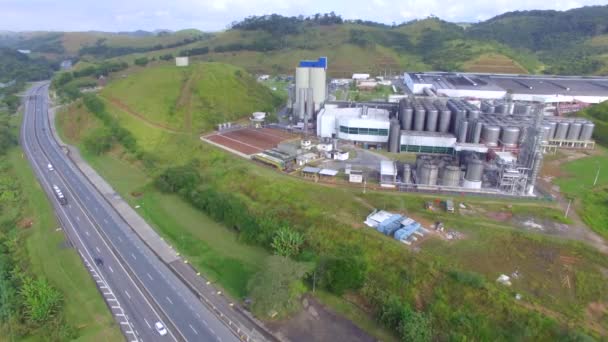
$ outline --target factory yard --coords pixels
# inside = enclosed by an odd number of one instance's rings
[[[245,128],[239,128],[222,132],[218,132],[201,137],[202,140],[231,151],[236,151],[245,155],[251,155],[273,148],[281,142],[295,138],[298,136],[280,130],[269,128],[253,128],[247,127]]]

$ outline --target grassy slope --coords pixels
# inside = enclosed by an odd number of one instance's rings
[[[96,288],[94,283],[82,264],[81,260],[74,250],[65,247],[65,237],[63,232],[55,229],[59,227],[47,198],[33,174],[28,162],[22,158],[22,153],[20,149],[15,149],[8,155],[23,190],[27,203],[24,216],[33,219],[34,225],[28,230],[24,252],[30,263],[32,273],[46,277],[52,285],[58,288],[64,294],[64,313],[67,321],[78,329],[79,341],[114,341],[122,339],[122,335]],[[45,331],[35,332],[36,336],[32,336],[33,340],[44,340]]]
[[[255,111],[270,111],[268,104],[279,100],[269,89],[260,85],[244,71],[236,67],[218,63],[196,63],[186,68],[178,68],[171,64],[145,68],[130,74],[127,78],[120,79],[104,89],[102,95],[108,100],[117,99],[133,110],[144,115],[150,121],[177,130],[189,132],[196,132],[209,129],[219,122],[231,121],[248,116]],[[230,97],[223,92],[227,89],[240,96]],[[140,101],[145,97],[147,101]]]
[[[567,316],[579,325],[583,316],[583,307],[594,298],[607,300],[605,285],[597,288],[592,287],[584,296],[573,297],[572,292],[556,290],[561,284],[554,271],[561,267],[555,257],[547,259],[536,255],[541,251],[549,251],[554,256],[573,254],[581,258],[579,272],[582,279],[598,280],[593,275],[598,275],[598,266],[608,267],[608,260],[575,243],[557,243],[553,240],[533,234],[515,233],[508,225],[475,218],[476,224],[472,226],[470,216],[448,216],[440,218],[469,235],[471,239],[456,243],[457,248],[438,241],[423,247],[423,259],[435,259],[483,274],[489,281],[493,281],[499,273],[512,272],[516,266],[530,275],[529,280],[516,287],[531,301],[540,303],[553,310],[564,310]],[[162,134],[164,143],[149,150],[163,155],[168,164],[184,163],[189,158],[182,155],[196,156],[206,162],[215,160],[214,168],[204,171],[213,173],[214,181],[227,191],[242,193],[250,198],[253,207],[278,207],[308,223],[308,217],[326,216],[361,227],[360,220],[370,210],[361,203],[366,201],[374,206],[404,211],[428,221],[437,219],[421,211],[424,199],[418,196],[377,194],[365,196],[347,189],[333,189],[317,186],[311,191],[311,184],[291,180],[270,170],[252,165],[184,137],[164,132],[159,133],[152,129],[140,129],[141,122],[128,120],[127,127],[141,139],[149,133]],[[392,240],[383,238],[368,230],[347,233],[341,230],[331,231],[320,230],[313,227],[309,234],[314,243],[328,246],[340,241],[358,241],[366,245],[376,245],[381,254],[373,253],[368,256],[371,263],[386,263],[388,255],[396,256],[395,250],[404,250]],[[173,224],[176,218],[170,215],[174,218],[166,221],[173,231],[173,237],[169,236],[175,245],[179,245],[181,232],[190,233],[193,229]],[[105,175],[104,167],[115,168],[105,157],[93,165]],[[143,205],[146,206],[146,197],[159,202],[153,190],[144,187]],[[197,244],[204,250],[210,237],[201,234]],[[471,304],[479,310],[487,310],[493,304],[484,303]],[[270,195],[278,191],[283,194],[280,201],[272,202]],[[234,181],[235,177],[247,177],[250,181],[244,185]],[[114,183],[127,169],[123,167],[109,182]],[[220,279],[220,283],[232,288],[232,279]],[[112,112],[122,118],[125,114],[112,108]],[[132,186],[121,190],[123,194],[134,190]],[[318,206],[321,203],[332,203],[331,207]],[[542,267],[550,271],[534,273]],[[166,220],[147,217],[153,222]],[[581,292],[583,285],[587,287],[590,282],[586,281],[581,284]],[[262,199],[270,203],[256,203]],[[116,153],[110,158],[121,158]],[[477,200],[481,205],[485,205],[482,200]],[[198,264],[201,269],[205,270],[205,266]],[[189,249],[193,245],[182,246]],[[500,254],[493,251],[502,250]]]

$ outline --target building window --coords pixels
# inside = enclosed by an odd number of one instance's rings
[[[386,136],[390,135],[389,134],[389,130],[387,129],[369,128],[360,128],[354,127],[340,126],[338,130],[342,133],[360,135]]]

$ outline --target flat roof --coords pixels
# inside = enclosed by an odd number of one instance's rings
[[[320,175],[329,176],[336,176],[339,172],[339,171],[331,169],[321,169],[319,173]]]
[[[312,173],[316,174],[320,172],[321,170],[321,169],[314,167],[307,167],[309,166],[302,168],[302,172],[308,173]]]
[[[415,84],[430,84],[436,89],[455,89],[489,91],[511,91],[517,94],[539,95],[554,94],[581,96],[608,96],[608,77],[588,76],[531,75],[499,74],[469,73],[443,72],[416,72],[407,73]]]
[[[367,117],[361,117],[363,111],[363,107],[348,107],[346,108],[323,108],[323,115],[339,117],[340,118],[344,118],[348,117],[353,118],[358,118],[364,120],[380,120],[385,121],[389,120],[389,111],[385,109],[379,108],[367,107]]]

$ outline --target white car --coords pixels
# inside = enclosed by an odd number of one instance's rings
[[[48,170],[50,171],[54,171],[53,165],[49,163],[47,166]]]
[[[163,336],[167,335],[168,332],[163,323],[160,322],[156,322],[155,325],[154,324],[156,330],[159,334],[159,335]]]

